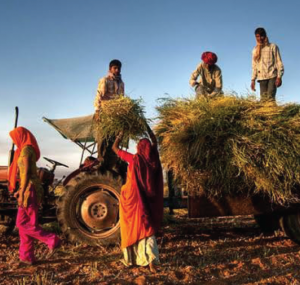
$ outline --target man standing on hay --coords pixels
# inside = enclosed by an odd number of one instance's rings
[[[206,98],[212,98],[223,95],[222,88],[222,75],[221,70],[216,64],[218,58],[216,54],[212,52],[204,52],[201,58],[203,62],[199,64],[196,70],[192,74],[189,82],[191,86],[195,88],[197,98],[205,97]],[[197,82],[199,76],[201,77]]]
[[[284,71],[284,67],[281,58],[280,54],[279,49],[275,44],[269,42],[266,32],[264,28],[257,28],[255,31],[255,35],[257,46],[253,49],[252,56],[252,72],[251,89],[256,92],[255,85],[256,79],[260,84],[260,97],[261,101],[275,101],[277,87],[280,87],[282,84],[282,78]]]
[[[96,96],[94,101],[95,113],[94,119],[95,123],[99,123],[99,113],[101,112],[102,102],[106,100],[110,100],[114,99],[116,95],[124,94],[124,83],[121,77],[121,70],[122,64],[119,60],[115,59],[110,62],[108,75],[102,78],[99,82]],[[112,138],[112,143],[108,142],[102,138],[101,134],[98,133],[97,136],[98,154],[98,158],[100,162],[105,162],[105,157],[108,158],[115,157],[114,153],[111,151],[111,147],[112,146],[108,147],[109,143],[111,146],[115,138]]]

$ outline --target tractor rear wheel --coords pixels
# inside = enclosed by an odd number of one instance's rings
[[[82,242],[91,245],[106,245],[118,243],[120,234],[119,215],[119,204],[120,192],[122,184],[122,180],[120,176],[115,177],[108,171],[103,174],[96,171],[92,173],[80,173],[66,185],[66,190],[63,196],[60,197],[58,201],[57,216],[62,232],[66,235],[69,240],[75,242]]]
[[[294,214],[287,214],[283,216],[280,220],[280,225],[285,235],[295,242],[299,244],[300,244],[300,212],[298,212]]]

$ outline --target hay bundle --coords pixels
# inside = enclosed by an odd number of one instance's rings
[[[257,193],[261,193],[268,196],[272,202],[283,205],[292,202],[298,201],[297,194],[300,184],[300,106],[295,104],[277,106],[271,103],[259,103],[250,98],[238,98],[233,95],[208,101],[204,100],[180,100],[164,99],[161,105],[157,108],[159,113],[159,122],[155,130],[159,138],[162,161],[168,169],[172,169],[181,182],[191,195],[196,195],[203,191],[209,196],[220,197],[224,195],[234,195],[241,193],[251,195]]]
[[[100,136],[108,141],[109,139],[113,138],[117,135],[122,131],[124,134],[124,141],[128,141],[129,139],[138,140],[142,136],[146,134],[147,130],[147,121],[144,115],[144,108],[141,104],[141,99],[135,100],[125,96],[119,96],[112,100],[103,101],[101,107],[99,118],[95,124],[96,135]]]

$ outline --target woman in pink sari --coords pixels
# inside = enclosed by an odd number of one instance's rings
[[[35,263],[34,248],[34,238],[46,243],[49,249],[48,258],[53,255],[54,251],[59,247],[61,241],[55,234],[44,231],[38,224],[38,208],[43,196],[43,189],[37,174],[37,170],[36,163],[40,156],[40,151],[36,140],[30,131],[22,127],[17,127],[9,133],[9,134],[17,148],[17,149],[14,155],[14,159],[9,169],[9,175],[8,179],[9,183],[9,189],[12,193],[16,189],[17,173],[19,172],[20,181],[19,189],[14,195],[18,201],[18,210],[16,224],[19,230],[20,241],[19,256],[21,262],[27,264],[31,265]]]

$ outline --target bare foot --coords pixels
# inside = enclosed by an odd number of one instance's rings
[[[157,273],[157,268],[156,267],[153,263],[152,261],[149,265],[150,271],[153,273]]]
[[[21,260],[20,260],[18,264],[19,268],[20,267],[32,266],[36,264],[36,262],[35,261]]]

